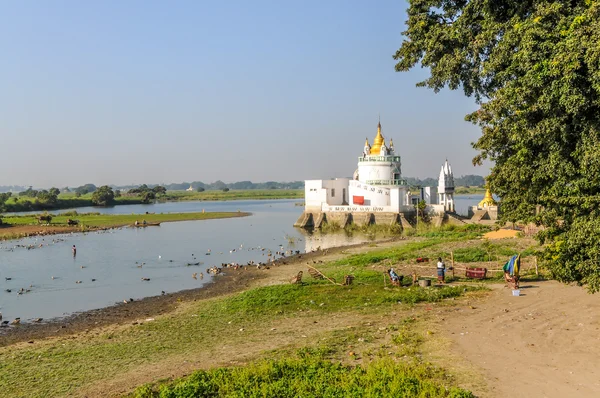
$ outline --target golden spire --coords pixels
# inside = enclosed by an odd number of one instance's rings
[[[384,138],[381,133],[381,125],[379,121],[378,125],[377,134],[374,140],[373,145],[371,148],[371,152],[369,153],[372,155],[379,155],[382,144],[384,144]]]
[[[365,147],[369,147],[368,137],[367,139],[366,137],[365,146]]]
[[[483,199],[479,202],[478,207],[483,208],[491,206],[496,206],[497,202],[494,200],[489,188],[486,188],[486,192]]]

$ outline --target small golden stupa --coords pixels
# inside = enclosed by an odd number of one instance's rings
[[[497,202],[493,199],[493,197],[489,188],[486,188],[486,192],[483,199],[479,202],[478,207],[481,208],[485,208],[491,206],[496,206]]]
[[[379,155],[381,150],[382,145],[386,145],[385,144],[384,138],[381,133],[381,125],[379,121],[378,125],[377,134],[374,140],[373,145],[371,148],[370,154],[373,155]]]

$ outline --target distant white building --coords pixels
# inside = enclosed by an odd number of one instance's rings
[[[187,187],[186,191],[190,192],[195,190],[193,189],[192,185],[190,185],[188,189]]]
[[[401,173],[401,157],[395,153],[394,145],[392,139],[387,146],[381,131],[381,125],[379,122],[376,136],[371,147],[367,138],[361,155],[358,159],[358,167],[352,178],[338,178],[330,180],[305,180],[305,206],[307,212],[380,212],[399,213],[413,210],[410,190]]]
[[[438,203],[443,206],[445,211],[450,212],[455,212],[454,192],[455,188],[454,183],[454,179],[452,169],[447,159],[443,165],[442,165],[438,181]]]
[[[344,226],[350,223],[400,223],[404,227],[410,227],[407,217],[414,217],[416,212],[415,205],[422,199],[426,204],[426,212],[443,218],[444,212],[454,212],[454,180],[451,167],[447,160],[442,167],[437,187],[420,187],[419,195],[413,195],[406,181],[402,178],[401,165],[401,158],[395,151],[392,139],[387,146],[379,122],[373,146],[366,140],[361,154],[358,158],[357,167],[352,178],[338,178],[327,180],[305,180],[305,210],[294,225],[300,227],[312,227],[319,228],[323,222],[335,221]]]

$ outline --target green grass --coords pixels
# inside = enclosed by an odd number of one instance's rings
[[[8,212],[31,211],[46,210],[54,210],[81,207],[93,206],[91,193],[84,195],[80,197],[76,197],[74,193],[61,193],[58,197],[56,205],[48,205],[40,201],[36,198],[14,196],[8,199],[5,204],[5,211]],[[123,197],[115,198],[115,205],[139,204],[143,203],[139,197]]]
[[[134,224],[136,220],[141,222],[145,219],[148,223],[195,220],[201,220],[245,216],[249,213],[235,212],[209,212],[153,214],[136,214],[120,215],[93,213],[78,214],[75,212],[68,212],[53,217],[51,225],[66,225],[69,218],[74,219],[79,221],[79,227],[102,227],[107,228]],[[3,224],[18,225],[38,225],[37,215],[27,215],[25,216],[7,216],[2,218]]]
[[[469,187],[463,186],[459,186],[455,188],[455,195],[477,194],[484,194],[487,188],[483,187],[475,187],[477,186]]]
[[[522,258],[537,255],[539,254],[539,247],[534,245],[525,248],[517,247],[514,242],[507,242],[493,243],[488,241],[484,241],[480,245],[471,247],[459,248],[453,251],[454,259],[455,261],[465,263],[507,260],[512,256],[520,253]]]
[[[231,190],[227,192],[212,190],[201,192],[173,191],[167,191],[166,195],[162,195],[156,200],[163,201],[212,201],[274,199],[300,199],[304,198],[304,190],[269,189],[265,190],[260,190]],[[8,199],[5,204],[5,211],[10,212],[48,210],[53,210],[82,207],[94,206],[91,199],[93,194],[90,193],[77,197],[75,193],[61,193],[58,197],[58,202],[54,205],[49,205],[41,202],[36,198],[21,196],[14,196]],[[115,198],[115,205],[142,204],[143,202],[139,196],[129,196],[125,195]]]
[[[237,343],[259,338],[265,333],[264,326],[274,321],[297,317],[316,316],[334,313],[369,313],[402,304],[409,305],[420,302],[434,302],[463,294],[466,290],[461,287],[385,289],[381,286],[381,275],[373,270],[358,274],[354,285],[347,287],[334,286],[322,281],[311,281],[303,285],[279,285],[257,288],[229,297],[190,303],[186,310],[116,332],[108,332],[90,339],[67,339],[56,342],[49,341],[30,346],[0,348],[0,355],[3,359],[0,363],[0,388],[6,396],[21,397],[61,396],[75,392],[77,388],[102,379],[114,377],[144,364],[154,363],[169,357],[205,350],[223,343],[222,339],[214,336],[226,336],[227,344],[233,347]],[[238,331],[239,327],[246,329],[242,336]]]
[[[166,195],[160,198],[169,201],[216,201],[239,200],[287,199],[304,199],[304,190],[282,189],[278,189],[254,190],[250,189],[248,190],[231,190],[227,192],[213,190],[209,190],[202,192],[174,191],[168,191]]]
[[[294,350],[282,349],[268,352],[269,359],[258,360],[242,367],[232,367],[198,371],[189,376],[170,381],[146,384],[138,388],[131,396],[137,398],[221,397],[344,397],[349,396],[364,397],[394,396],[403,397],[474,397],[470,392],[453,386],[454,380],[447,372],[421,359],[421,347],[430,335],[424,332],[422,320],[413,316],[389,323],[384,330],[362,326],[338,330],[321,335],[317,343]],[[391,341],[382,344],[381,337],[391,333]],[[363,347],[355,347],[357,342],[363,341]],[[361,357],[365,358],[361,365]]]
[[[245,367],[225,368],[196,372],[189,377],[155,388],[151,385],[142,386],[133,394],[137,398],[222,397],[381,397],[446,397],[460,398],[474,397],[470,392],[457,388],[446,389],[442,384],[432,380],[427,368],[420,369],[388,359],[375,361],[364,367],[345,365],[316,358],[310,357],[258,361]]]

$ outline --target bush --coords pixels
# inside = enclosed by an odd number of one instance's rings
[[[138,398],[160,397],[165,398],[192,397],[336,397],[348,396],[359,397],[365,396],[416,397],[444,397],[463,398],[474,397],[470,392],[457,388],[446,388],[439,383],[430,379],[431,372],[421,368],[414,370],[410,365],[395,362],[389,359],[374,361],[365,367],[344,365],[308,356],[303,358],[258,361],[245,367],[229,368],[222,368],[206,371],[198,371],[186,378],[155,388],[148,384],[137,389],[134,396]]]

